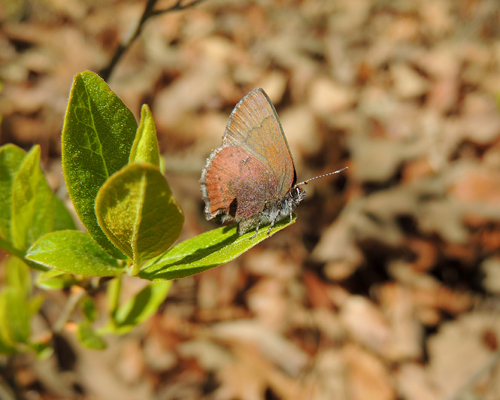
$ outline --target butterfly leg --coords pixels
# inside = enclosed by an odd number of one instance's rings
[[[277,220],[280,214],[279,210],[274,216],[271,222],[270,226],[268,230],[267,235],[269,235]]]
[[[260,217],[257,222],[257,223],[254,235],[249,238],[250,240],[254,238],[255,238],[258,233],[260,224]]]

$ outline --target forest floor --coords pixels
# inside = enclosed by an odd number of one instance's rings
[[[73,337],[71,320],[63,334],[54,339],[55,355],[42,361],[29,355],[17,356],[13,362],[18,393],[25,399],[176,399],[251,400],[266,399],[405,400],[500,399],[500,119],[498,98],[500,91],[500,2],[496,0],[381,0],[331,1],[312,0],[250,1],[207,0],[191,8],[152,19],[107,81],[111,88],[138,117],[142,103],[149,103],[156,123],[168,181],[186,217],[182,240],[216,227],[204,219],[199,178],[209,152],[219,146],[232,108],[251,88],[264,87],[278,111],[300,180],[348,166],[348,171],[307,185],[308,195],[297,211],[297,222],[228,264],[174,283],[168,298],[155,316],[127,335],[107,337],[108,347],[105,351],[86,350]],[[38,143],[42,150],[42,165],[54,190],[64,194],[60,155],[61,128],[73,75],[84,70],[99,71],[107,64],[119,42],[135,28],[146,1],[88,0],[4,0],[0,7],[0,114],[2,118],[0,144],[13,143],[26,149]],[[63,291],[49,291],[42,309],[49,320],[56,319],[69,294]],[[132,278],[125,281],[124,299],[141,288],[141,281]],[[96,293],[95,300],[105,314],[105,293]],[[162,1],[161,8],[175,2]]]

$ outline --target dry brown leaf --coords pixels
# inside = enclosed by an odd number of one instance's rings
[[[368,399],[375,400],[390,400],[396,398],[396,393],[391,383],[387,369],[381,361],[366,351],[355,345],[346,345],[342,351],[342,354],[348,369],[347,371],[348,389],[349,398],[353,400],[364,400]]]
[[[391,65],[391,74],[394,81],[394,91],[397,96],[403,99],[415,98],[421,96],[427,92],[429,86],[428,82],[415,71],[407,65],[395,63],[396,64]]]
[[[379,354],[385,354],[386,350],[390,343],[391,337],[391,328],[387,320],[377,307],[372,303],[366,299],[360,296],[350,296],[343,305],[340,311],[340,316],[343,326],[353,339],[375,352]]]
[[[454,183],[450,191],[450,194],[459,200],[465,202],[479,202],[487,204],[498,204],[500,200],[500,176],[497,171],[487,170],[480,167],[473,168],[473,167],[465,171]]]
[[[332,399],[339,400],[346,400],[350,399],[348,390],[346,377],[347,369],[345,361],[341,351],[333,349],[325,349],[318,354],[312,371],[305,377],[305,393],[304,400],[328,400]]]
[[[133,385],[139,383],[144,373],[145,368],[144,357],[140,343],[135,340],[128,340],[123,344],[121,353],[116,365],[117,366],[116,370],[120,378],[128,385]]]
[[[259,400],[263,398],[267,388],[269,388],[280,398],[284,400],[298,400],[303,398],[302,388],[298,383],[285,375],[258,353],[252,346],[237,344],[233,344],[233,348],[236,357],[235,362],[229,365],[220,371],[218,375],[222,383],[221,387],[216,390],[216,399],[227,400],[236,398],[243,400]]]
[[[493,257],[482,261],[481,268],[485,276],[483,282],[485,289],[489,292],[496,295],[500,295],[500,259],[497,257]]]
[[[439,400],[440,398],[436,392],[431,381],[427,375],[424,367],[413,363],[402,364],[396,374],[397,387],[399,394],[408,400]]]
[[[323,115],[338,112],[352,107],[355,101],[355,96],[351,88],[340,85],[325,77],[321,77],[314,80],[311,86],[310,91],[309,102],[312,109],[317,115]]]
[[[146,337],[143,345],[144,361],[149,369],[155,372],[160,372],[169,370],[175,367],[179,361],[174,351],[164,346],[158,335],[152,334]]]
[[[256,320],[265,327],[277,332],[283,332],[288,325],[287,317],[288,313],[288,308],[285,283],[275,279],[262,279],[247,292],[247,303],[250,310],[255,316]]]
[[[302,169],[302,156],[310,156],[317,153],[321,146],[321,142],[316,121],[309,107],[303,106],[294,106],[287,109],[280,113],[279,117],[294,159],[294,162],[299,171]]]
[[[225,368],[229,365],[234,362],[232,355],[223,347],[217,344],[204,339],[199,339],[197,340],[187,341],[179,345],[176,349],[179,354],[182,358],[195,358],[199,365],[206,371],[217,371]]]
[[[496,355],[485,344],[483,338],[485,333],[490,331],[500,338],[500,320],[494,315],[477,312],[463,316],[456,321],[444,323],[437,335],[429,339],[428,351],[430,359],[428,373],[441,398],[453,397],[468,390],[473,390],[479,382],[478,379],[494,379],[493,374],[486,368]],[[486,378],[482,376],[481,371],[485,374]]]
[[[331,286],[324,282],[320,281],[316,274],[306,271],[303,276],[304,285],[307,291],[308,297],[309,302],[313,308],[331,308],[334,304],[331,299],[329,295],[329,287]]]
[[[382,310],[391,325],[391,338],[384,354],[389,360],[399,362],[406,360],[417,360],[421,358],[423,353],[422,343],[423,339],[423,329],[419,322],[415,317],[414,303],[414,299],[411,291],[398,284],[387,284],[378,289],[378,296]]]
[[[312,316],[315,324],[320,331],[329,339],[334,342],[339,343],[343,341],[346,337],[346,332],[341,322],[339,315],[328,309],[324,308],[315,308],[312,312]]]
[[[246,261],[246,270],[253,274],[272,277],[284,281],[288,281],[299,273],[299,266],[288,259],[285,253],[277,250],[269,249],[261,251],[255,251],[251,258]]]
[[[249,343],[257,347],[264,356],[269,360],[278,365],[285,371],[292,376],[297,376],[305,367],[309,360],[308,355],[297,346],[283,336],[260,325],[256,321],[248,320],[239,320],[241,321],[226,322],[213,325],[210,329],[210,334],[217,339],[231,342],[235,341],[245,343]]]

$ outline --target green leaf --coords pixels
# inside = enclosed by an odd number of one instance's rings
[[[0,236],[7,241],[11,240],[10,228],[11,224],[12,206],[12,188],[15,177],[20,168],[26,152],[13,144],[8,144],[0,147],[0,221]]]
[[[237,232],[237,226],[223,227],[210,231],[183,242],[156,258],[149,261],[139,273],[139,277],[153,281],[176,279],[196,274],[212,268],[229,262],[267,238],[289,225],[289,219],[285,218],[274,226],[269,236],[267,234],[268,227],[261,227],[258,234],[252,239],[254,231],[239,236]],[[295,223],[295,217],[291,223]]]
[[[27,343],[30,336],[30,311],[26,299],[21,291],[10,288],[6,288],[0,294],[0,340],[8,346],[12,346],[18,343]]]
[[[36,357],[39,359],[45,359],[49,357],[53,354],[53,349],[49,341],[48,343],[42,342],[31,342],[33,343],[29,343],[29,347],[36,353]]]
[[[182,212],[174,198],[166,181],[157,168],[149,164],[135,162],[127,166],[112,176],[102,187],[96,200],[96,211],[100,226],[115,245],[134,261],[134,265],[140,265],[141,260],[149,259],[166,251],[180,235],[184,218]]]
[[[75,76],[66,112],[62,134],[62,163],[65,180],[69,194],[79,218],[88,231],[101,247],[117,258],[126,258],[109,240],[99,226],[94,208],[95,199],[100,188],[108,178],[127,164],[137,129],[137,124],[133,115],[118,97],[113,93],[102,79],[92,72],[86,71]]]
[[[94,330],[92,328],[88,322],[81,322],[78,326],[77,336],[81,343],[86,347],[92,349],[99,350],[106,349],[107,345],[106,341]]]
[[[119,307],[117,311],[114,315],[114,332],[120,334],[126,333],[132,329],[137,325],[145,321],[155,313],[167,296],[172,282],[152,282],[138,293],[138,294],[126,302],[123,306]]]
[[[42,289],[49,290],[60,289],[64,288],[69,287],[77,282],[74,275],[66,273],[62,271],[52,269],[45,272],[40,273],[37,277],[35,281],[36,286]]]
[[[0,354],[9,355],[9,354],[13,354],[16,352],[16,348],[11,344],[8,344],[4,342],[1,334],[2,329],[0,327]],[[0,323],[2,323],[2,317],[0,314]],[[1,304],[1,299],[0,301],[0,306]]]
[[[54,196],[51,189],[46,180],[44,175],[39,166],[40,158],[40,146],[34,146],[24,159],[18,172],[14,179],[12,189],[12,208],[11,231],[12,242],[15,248],[21,250],[25,250],[36,240],[43,235],[52,231],[54,226]]]
[[[11,144],[0,147],[0,205],[0,246],[9,252],[22,257],[26,248],[25,242],[30,244],[38,237],[52,230],[71,229],[77,228],[69,212],[65,207],[61,200],[56,197],[51,190],[39,166],[39,148],[33,148],[27,156],[25,151]],[[14,247],[13,235],[17,236],[15,241],[18,248]],[[11,226],[13,215],[15,226]],[[30,227],[30,221],[34,222]],[[15,201],[13,205],[13,196]]]
[[[45,301],[45,297],[43,295],[39,294],[37,295],[32,297],[28,299],[28,308],[30,315],[36,315],[42,306]]]
[[[97,311],[93,299],[89,297],[87,297],[82,300],[81,305],[82,311],[87,321],[92,322],[96,320],[98,315],[97,316]]]
[[[8,297],[7,293],[9,290],[8,288],[0,291],[0,351],[3,353],[8,353],[12,350],[14,350],[15,340],[11,331],[9,323],[10,321],[8,310],[9,310]]]
[[[141,118],[129,159],[129,163],[139,161],[152,164],[158,168],[160,168],[160,157],[157,138],[157,134],[154,121],[150,109],[145,103],[141,110]]]
[[[26,258],[37,262],[51,268],[70,273],[91,276],[114,276],[123,273],[123,269],[119,267],[118,261],[106,252],[94,241],[90,235],[78,231],[68,230],[66,231],[59,231],[48,234],[41,238],[28,250]]]
[[[6,265],[7,279],[7,285],[12,288],[17,290],[24,295],[27,299],[31,292],[31,273],[30,269],[27,264],[20,259],[12,256],[7,259]]]
[[[77,230],[77,227],[70,212],[68,210],[61,199],[54,195],[54,226],[53,231],[66,230]]]

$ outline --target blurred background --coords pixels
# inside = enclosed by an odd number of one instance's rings
[[[100,352],[82,348],[69,330],[55,341],[55,356],[42,361],[26,354],[9,363],[20,398],[35,399],[273,399],[399,400],[500,399],[500,118],[497,101],[500,90],[500,2],[496,0],[255,0],[205,0],[196,6],[152,19],[115,69],[108,83],[138,118],[143,102],[153,110],[169,182],[187,218],[181,241],[217,226],[204,220],[199,178],[210,151],[219,146],[232,108],[251,88],[264,87],[277,109],[293,155],[299,181],[347,166],[348,171],[307,185],[308,195],[297,211],[297,222],[227,265],[175,282],[166,302],[152,319],[124,337],[108,337],[109,349]],[[118,44],[134,31],[146,1],[90,0],[1,0],[0,5],[0,145],[12,142],[25,149],[41,144],[42,165],[54,190],[66,198],[60,160],[60,133],[73,74],[86,70],[99,71],[108,63]],[[52,291],[43,306],[47,315],[56,318],[68,298],[66,292]],[[124,296],[140,289],[138,279],[129,279]],[[169,8],[175,1],[160,1],[157,8]]]

